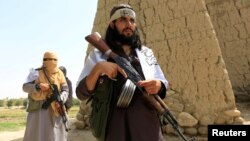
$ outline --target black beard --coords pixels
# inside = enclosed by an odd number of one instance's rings
[[[114,37],[115,41],[116,41],[122,44],[126,45],[130,45],[131,46],[135,43],[136,39],[135,31],[134,33],[133,31],[133,35],[129,37],[126,37],[126,36],[119,33],[116,27],[114,29]]]

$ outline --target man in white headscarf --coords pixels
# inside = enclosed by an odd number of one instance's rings
[[[79,78],[76,88],[76,94],[79,99],[84,100],[89,97],[93,97],[92,104],[93,109],[90,118],[90,125],[93,133],[99,141],[165,141],[162,133],[160,120],[156,110],[149,106],[145,100],[141,91],[137,87],[134,91],[134,87],[130,85],[126,88],[127,80],[126,75],[122,69],[115,62],[112,58],[108,57],[109,52],[103,53],[95,48],[87,58],[82,72]],[[110,20],[105,37],[105,41],[113,52],[126,59],[140,75],[144,79],[138,82],[138,86],[142,87],[148,95],[158,95],[163,99],[165,96],[168,83],[151,49],[142,45],[138,29],[136,25],[136,16],[135,12],[131,6],[126,4],[120,4],[112,8],[110,15]],[[127,93],[127,95],[133,95],[132,99],[128,101],[129,103],[124,105],[124,103],[119,103],[119,100],[122,101],[119,97],[123,93]],[[112,79],[112,85],[106,85],[106,83],[110,83]],[[107,76],[109,79],[104,79],[103,76]],[[111,100],[103,100],[105,99],[109,99],[111,96]],[[100,118],[100,120],[95,120],[95,118]],[[107,98],[103,98],[107,95]]]
[[[54,96],[55,96],[52,89],[57,87],[62,101],[65,102],[68,96],[68,86],[65,79],[63,72],[57,67],[58,63],[58,55],[54,52],[48,51],[44,53],[42,67],[37,69],[32,69],[29,74],[26,81],[23,85],[23,91],[28,93],[28,99],[27,112],[28,112],[26,128],[24,137],[23,141],[67,141],[67,132],[66,132],[62,117],[60,115],[61,109],[59,103],[55,101]],[[51,86],[54,85],[55,87]]]

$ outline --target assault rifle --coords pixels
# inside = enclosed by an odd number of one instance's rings
[[[53,101],[57,102],[59,105],[58,112],[62,118],[63,123],[65,127],[65,129],[68,133],[69,129],[68,124],[68,120],[67,115],[65,110],[63,101],[60,96],[60,94],[58,88],[56,84],[52,84],[46,72],[45,68],[42,68],[43,71],[49,83],[49,85],[51,89],[53,94],[52,95],[52,96],[45,101],[42,106],[43,109],[47,109]]]
[[[178,124],[176,120],[169,110],[167,106],[161,98],[157,95],[151,95],[147,94],[143,88],[138,85],[138,82],[142,80],[144,80],[126,59],[117,55],[117,54],[113,52],[101,37],[99,33],[97,32],[95,32],[85,37],[86,40],[96,48],[100,50],[102,53],[108,57],[110,57],[115,60],[115,61],[126,73],[128,77],[142,92],[145,98],[155,109],[159,114],[163,115],[163,117],[167,119],[167,120],[172,126],[178,134],[180,138],[181,138],[185,141],[194,141],[196,140],[195,137],[188,139],[186,138],[180,130]]]

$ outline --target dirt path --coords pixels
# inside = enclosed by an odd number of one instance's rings
[[[72,129],[74,130],[70,130],[68,136],[68,141],[98,141],[93,137],[91,132],[87,130],[80,130]],[[24,130],[19,130],[21,131],[5,132],[0,132],[0,141],[23,141]],[[165,136],[166,140],[171,141],[181,141],[178,137],[174,136]],[[206,141],[206,138],[203,138],[199,137],[198,141]]]
[[[84,130],[78,130],[72,129],[74,130],[69,131],[68,137],[68,141],[96,141],[94,137],[92,135],[90,131]],[[21,131],[5,132],[0,132],[0,141],[23,141],[24,130],[19,130]]]
[[[24,130],[19,130],[21,131],[6,132],[0,132],[0,140],[3,141],[22,141],[24,133]]]
[[[90,131],[86,130],[77,130],[73,128],[73,129],[69,131],[68,137],[68,141],[96,141],[96,140],[92,135]],[[19,130],[21,131],[5,132],[0,132],[0,141],[21,141],[23,140],[24,130]],[[249,102],[246,102],[242,103],[237,103],[237,107],[241,112],[242,113],[241,116],[246,120],[247,120],[246,124],[250,124],[250,104]],[[174,136],[166,136],[166,140],[173,141],[180,141],[180,139],[178,137]],[[201,141],[206,141],[206,138],[202,137],[204,138],[199,138],[196,140]]]
[[[73,127],[75,126],[73,126],[71,121],[74,121],[74,119],[71,119],[69,124],[70,128],[72,128],[68,133],[68,141],[96,141],[96,140],[93,136],[91,132],[87,130],[78,130]],[[15,131],[4,132],[0,132],[0,141],[23,141],[24,130],[25,130],[24,128],[23,130]]]

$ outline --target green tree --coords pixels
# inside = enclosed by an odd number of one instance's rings
[[[15,102],[15,100],[13,99],[9,99],[7,102],[7,106],[9,107],[14,106]]]
[[[15,99],[15,104],[13,105],[18,106],[22,106],[23,104],[23,99]]]

